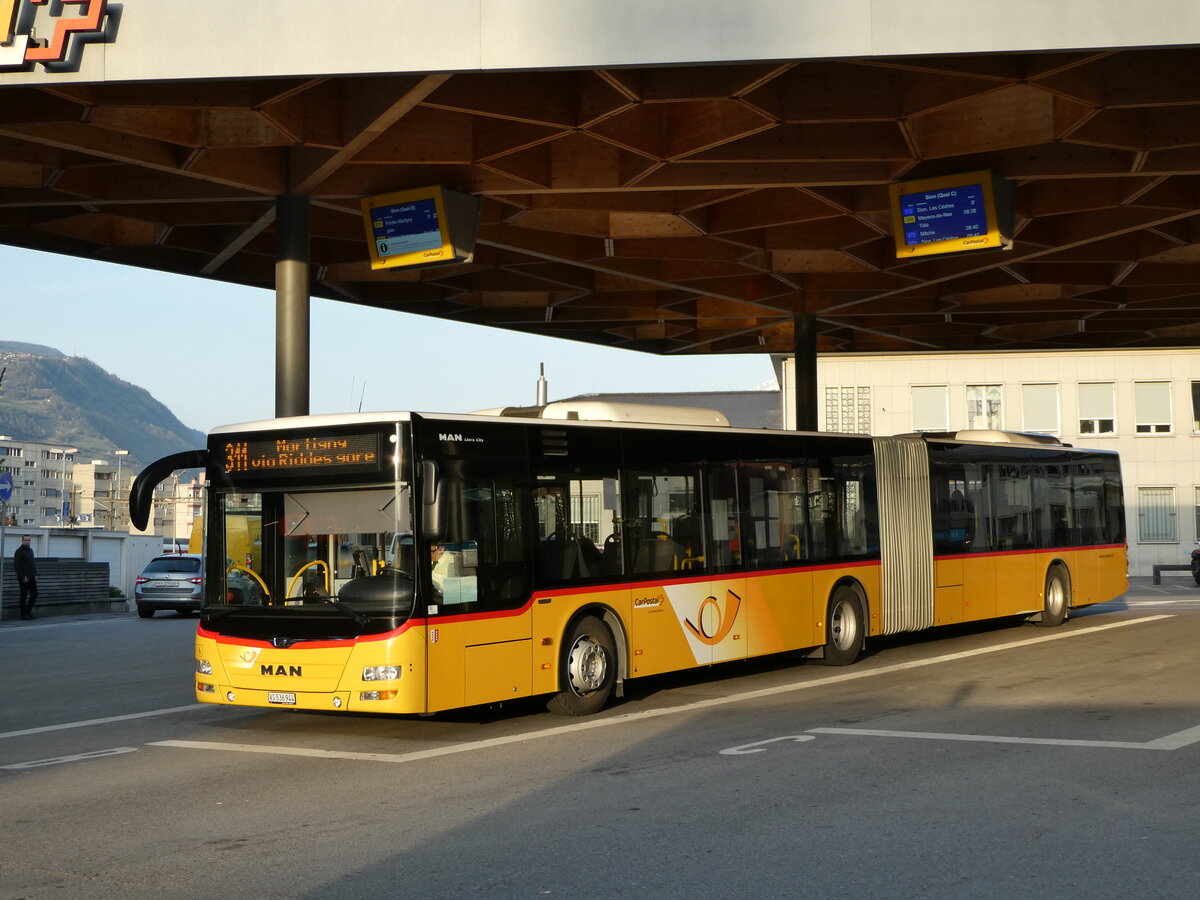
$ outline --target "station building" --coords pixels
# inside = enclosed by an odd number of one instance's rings
[[[821,395],[820,424],[821,431],[880,434],[995,429],[1046,434],[1075,446],[1114,450],[1120,454],[1125,491],[1130,575],[1150,577],[1154,564],[1185,564],[1200,534],[1200,350],[1077,351],[1049,353],[946,353],[884,356],[855,354],[821,356],[818,365]],[[792,388],[792,362],[787,359],[783,368],[783,409],[789,428],[795,425],[786,396]]]

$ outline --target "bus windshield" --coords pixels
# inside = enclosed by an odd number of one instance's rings
[[[368,616],[407,616],[412,610],[414,587],[411,492],[406,482],[384,488],[231,492],[221,494],[216,505],[225,557],[225,590],[209,595],[208,607],[279,607],[332,606],[356,621]]]

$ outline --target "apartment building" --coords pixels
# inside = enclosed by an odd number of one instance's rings
[[[0,468],[12,476],[13,492],[5,508],[6,521],[9,525],[27,527],[51,527],[68,522],[74,510],[73,501],[75,492],[74,475],[76,448],[45,442],[16,440],[6,435],[0,435]]]

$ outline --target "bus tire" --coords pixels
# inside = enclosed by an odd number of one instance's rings
[[[1034,618],[1034,624],[1043,627],[1057,627],[1066,621],[1069,611],[1070,584],[1069,575],[1065,567],[1059,564],[1051,565],[1047,573],[1044,592],[1044,607],[1042,613]]]
[[[600,710],[610,697],[615,680],[617,659],[614,639],[607,625],[593,615],[578,619],[567,633],[560,662],[560,678],[561,690],[551,698],[547,705],[551,712],[562,715],[579,716],[590,715]]]
[[[842,584],[835,589],[828,604],[826,619],[826,640],[820,662],[827,666],[844,666],[852,664],[859,656],[864,646],[866,628],[863,597],[859,589],[851,584]]]

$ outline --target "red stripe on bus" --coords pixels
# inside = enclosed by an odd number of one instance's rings
[[[390,640],[415,627],[516,617],[527,613],[538,599],[627,590],[643,590],[649,588],[781,575],[880,566],[880,560],[866,560],[729,573],[716,573],[683,578],[646,580],[637,582],[581,585],[567,588],[542,590],[533,593],[523,605],[514,609],[444,616],[412,618],[393,631],[339,640],[300,641],[290,649],[320,649],[340,647],[356,643]],[[936,555],[934,560],[976,559],[1007,556],[1126,549],[1124,544],[991,551],[976,553]],[[198,626],[197,635],[225,644],[271,648],[271,642],[227,636]]]
[[[1008,550],[999,550],[971,553],[935,555],[935,560],[973,559],[990,557],[1041,554],[1051,554],[1071,552],[1127,549],[1125,544],[1112,544],[1110,545],[1095,545],[1072,547],[1062,547]]]
[[[683,578],[664,578],[626,583],[611,583],[584,585],[567,588],[541,590],[534,593],[533,598],[567,596],[600,591],[623,590],[642,590],[647,588],[671,585],[684,585],[712,581],[720,581],[794,573],[856,568],[880,565],[878,559],[862,561],[845,562],[750,571],[719,573]]]

